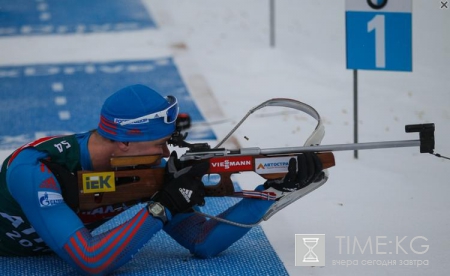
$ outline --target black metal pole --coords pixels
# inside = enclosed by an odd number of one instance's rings
[[[357,70],[353,70],[353,86],[354,106],[354,142],[355,144],[358,143],[358,79]],[[354,153],[354,158],[357,159],[358,159],[358,150],[355,150]]]
[[[275,0],[270,0],[270,45],[272,48],[275,47]]]

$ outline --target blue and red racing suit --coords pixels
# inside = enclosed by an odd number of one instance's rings
[[[59,183],[53,172],[48,168],[42,160],[48,160],[63,165],[69,171],[75,173],[80,170],[93,170],[87,145],[91,132],[67,136],[42,138],[26,145],[13,152],[4,162],[0,172],[0,256],[27,256],[47,254],[54,252],[81,272],[87,274],[107,274],[129,261],[135,253],[161,229],[196,256],[203,258],[213,257],[224,250],[248,232],[249,228],[238,227],[213,220],[207,220],[204,216],[194,213],[179,214],[171,218],[169,210],[165,210],[171,220],[164,226],[162,221],[149,215],[147,209],[143,208],[127,221],[104,233],[94,235],[90,232],[104,221],[123,211],[124,209],[112,209],[108,211],[108,207],[99,212],[83,213],[75,211],[67,203],[64,183]],[[252,224],[260,220],[275,201],[244,198],[218,216],[241,223]]]

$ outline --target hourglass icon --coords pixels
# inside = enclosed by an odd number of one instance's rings
[[[319,262],[318,256],[313,252],[314,247],[317,246],[319,238],[303,238],[304,245],[308,248],[308,252],[304,255],[303,262]]]

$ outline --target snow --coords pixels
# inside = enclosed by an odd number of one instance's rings
[[[172,54],[207,120],[229,119],[228,123],[211,125],[219,138],[223,137],[249,109],[268,99],[282,97],[303,101],[318,110],[325,122],[326,134],[322,144],[353,143],[353,73],[345,66],[345,1],[305,0],[276,0],[276,46],[270,48],[269,1],[145,0],[147,5],[159,24],[160,31],[148,30],[114,34],[77,35],[62,37],[18,37],[0,41],[1,49],[15,49],[0,55],[1,64],[24,64],[44,62],[93,61],[145,58]],[[448,234],[450,227],[450,187],[447,175],[450,161],[419,153],[416,147],[360,151],[357,161],[351,151],[335,152],[336,166],[330,169],[330,178],[324,186],[286,208],[261,225],[290,275],[445,275],[449,269],[450,245]],[[370,142],[418,139],[417,134],[404,133],[405,124],[436,123],[436,152],[449,155],[450,118],[448,82],[450,58],[450,40],[448,34],[450,23],[450,9],[441,9],[439,1],[413,1],[413,72],[359,71],[359,142]],[[307,115],[269,107],[253,115],[233,136],[241,147],[268,147],[301,146],[316,124]],[[294,265],[295,234],[326,234],[326,267],[302,267]],[[347,253],[346,240],[352,246],[355,238],[363,245],[369,238],[375,246],[377,236],[379,254],[359,251]],[[258,176],[242,174],[236,178],[243,187],[250,188],[261,181]],[[395,240],[405,238],[401,245],[407,253],[395,251]],[[338,260],[358,261],[358,265],[332,265]],[[219,106],[208,106],[208,97],[213,97]],[[394,259],[396,265],[376,265]],[[413,253],[422,251],[427,244],[430,248],[423,254]],[[375,260],[374,265],[367,265],[368,260]],[[428,264],[417,266],[419,260]],[[2,152],[3,159],[8,152]]]

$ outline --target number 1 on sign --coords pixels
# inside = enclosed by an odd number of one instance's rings
[[[386,59],[385,56],[385,16],[383,15],[376,15],[373,19],[368,22],[367,27],[367,32],[371,33],[369,32],[375,31],[375,55],[376,67],[379,68],[385,68]]]

